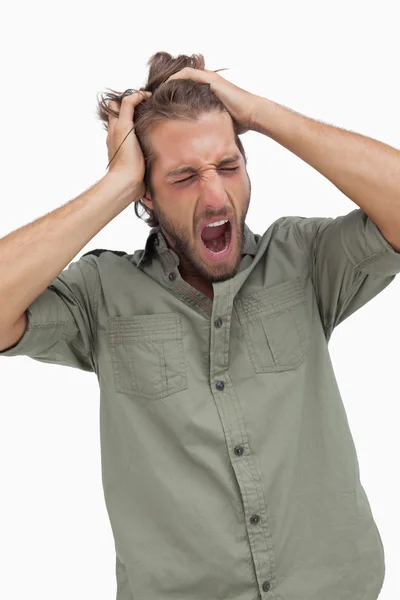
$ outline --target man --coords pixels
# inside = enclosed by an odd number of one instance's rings
[[[124,95],[119,116],[110,114],[107,140],[111,169],[101,181],[72,202],[0,240],[0,347],[3,356],[25,356],[95,372],[100,385],[103,487],[115,541],[118,600],[227,600],[285,599],[290,600],[376,600],[384,579],[384,550],[359,475],[356,453],[328,351],[328,343],[334,328],[388,286],[400,269],[400,241],[399,152],[379,142],[317,122],[236,87],[215,72],[186,66],[167,79],[162,93]],[[250,181],[234,133],[251,129],[269,136],[312,165],[358,205],[358,209],[338,218],[281,217],[260,237],[244,224],[250,198]],[[155,157],[149,186],[144,186],[145,160],[132,125],[139,110],[155,113],[159,99],[189,88],[188,106],[196,93],[191,83],[206,84],[226,109],[204,111],[195,119],[160,119],[148,134]],[[61,271],[95,234],[133,201],[140,201],[159,224],[151,230],[145,249],[129,253],[95,249]]]

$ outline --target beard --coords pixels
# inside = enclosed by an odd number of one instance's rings
[[[231,255],[227,260],[220,263],[204,260],[200,244],[204,244],[199,233],[198,238],[194,239],[189,230],[176,224],[160,210],[156,200],[153,195],[153,209],[162,232],[167,234],[169,244],[179,257],[182,266],[187,270],[192,270],[203,279],[208,282],[221,282],[231,278],[238,272],[243,250],[245,221],[250,201],[250,192],[240,215],[231,214],[231,243],[234,244]],[[226,207],[224,211],[206,211],[200,218],[208,218],[220,217],[224,219],[230,213]],[[197,235],[197,225],[195,229]]]

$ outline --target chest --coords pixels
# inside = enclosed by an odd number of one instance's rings
[[[118,392],[139,397],[145,401],[166,398],[191,389],[197,389],[219,373],[229,371],[233,378],[247,380],[253,376],[271,373],[279,373],[296,370],[306,357],[312,340],[316,309],[310,278],[293,277],[265,287],[248,289],[245,285],[236,294],[234,279],[215,286],[213,302],[208,304],[202,301],[203,294],[186,293],[186,288],[178,288],[173,292],[152,281],[137,282],[133,285],[125,284],[117,295],[102,293],[102,304],[99,308],[98,351],[99,362],[109,382]]]

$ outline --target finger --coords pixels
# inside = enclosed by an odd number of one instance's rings
[[[123,127],[127,127],[133,124],[134,109],[139,103],[145,99],[147,99],[151,96],[150,92],[139,91],[134,93],[130,95],[124,96],[122,100],[121,105],[119,116],[119,124]]]
[[[170,76],[165,83],[172,80],[181,79],[186,79],[195,81],[199,83],[209,83],[210,79],[212,76],[210,71],[203,70],[199,69],[195,69],[191,67],[184,67],[184,68]]]
[[[118,121],[118,116],[112,115],[114,114],[107,113],[108,115],[108,134],[111,136],[113,133],[115,126]],[[113,100],[109,102],[107,106],[112,110],[113,110],[118,113],[119,107],[118,103],[114,100]]]
[[[166,83],[172,80],[181,79],[190,79],[190,70],[192,70],[188,67],[184,67],[184,68],[170,76],[165,82]]]

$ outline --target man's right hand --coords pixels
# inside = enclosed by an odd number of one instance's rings
[[[108,114],[108,132],[106,141],[107,145],[109,162],[112,161],[109,168],[109,172],[117,173],[131,182],[133,187],[137,193],[134,201],[139,200],[145,193],[144,177],[145,171],[145,164],[143,154],[134,130],[131,129],[135,126],[133,120],[135,107],[142,101],[151,97],[151,93],[140,91],[123,97],[120,108],[115,100],[112,101],[107,105],[117,113],[119,109],[119,117]]]

